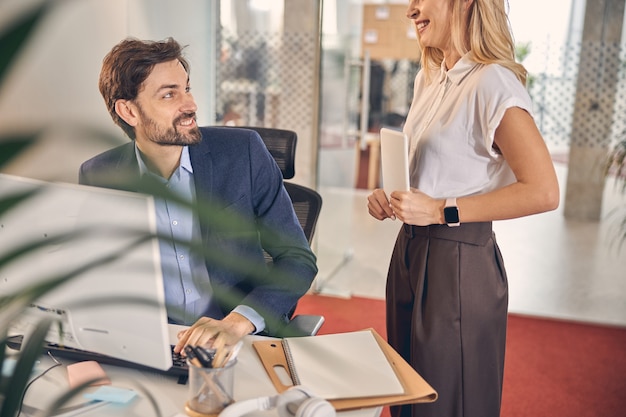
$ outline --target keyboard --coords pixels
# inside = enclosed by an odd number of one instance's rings
[[[172,352],[172,361],[173,365],[170,369],[166,370],[159,369],[109,356],[51,343],[45,343],[42,349],[44,353],[49,352],[54,356],[64,358],[75,361],[83,361],[92,360],[99,363],[152,372],[177,377],[179,384],[186,384],[188,376],[188,366],[185,358],[173,352],[174,346],[171,346]],[[16,350],[20,350],[23,339],[21,335],[12,336],[7,339],[7,346],[12,349]]]

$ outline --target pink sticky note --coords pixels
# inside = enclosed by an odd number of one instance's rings
[[[111,383],[104,370],[97,361],[84,361],[68,365],[67,368],[68,378],[70,387],[72,388],[85,383],[91,380],[98,379],[98,381],[90,384],[94,386],[99,385],[108,385]]]

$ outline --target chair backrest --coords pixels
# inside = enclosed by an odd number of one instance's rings
[[[322,203],[322,197],[313,189],[289,182],[284,182],[284,185],[291,198],[294,209],[305,235],[310,243],[311,243],[319,215],[321,211]]]
[[[297,141],[297,135],[294,131],[282,129],[271,128],[242,126],[241,128],[253,130],[259,133],[268,150],[275,160],[282,172],[284,179],[290,179],[294,177],[295,173],[295,152]],[[291,198],[296,214],[307,239],[311,243],[319,215],[321,211],[322,199],[320,195],[313,189],[289,182],[285,182],[285,187]]]
[[[284,179],[292,179],[295,174],[295,155],[297,140],[297,136],[296,132],[289,130],[263,127],[237,126],[237,127],[256,131],[261,137],[270,153],[281,170]]]

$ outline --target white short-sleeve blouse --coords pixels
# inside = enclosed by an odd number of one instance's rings
[[[424,77],[424,68],[417,74],[414,85],[414,97],[403,129],[410,141],[409,157],[411,186],[435,198],[459,197],[484,193],[512,183],[515,178],[505,159],[493,148],[495,131],[508,107],[520,107],[532,115],[532,102],[526,89],[510,70],[495,64],[485,65],[472,62],[466,55],[460,59],[452,69],[446,71],[443,63],[439,72],[432,72],[430,84]]]

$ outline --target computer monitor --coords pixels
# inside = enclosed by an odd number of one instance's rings
[[[62,320],[62,333],[53,325],[48,335],[48,341],[164,370],[173,366],[165,303],[158,241],[155,237],[156,223],[153,197],[141,194],[66,183],[54,183],[0,174],[0,201],[10,195],[36,189],[34,195],[7,212],[0,214],[0,259],[11,250],[30,242],[46,242],[43,247],[0,268],[0,295],[9,295],[24,288],[81,268],[85,269],[66,283],[40,297],[11,325],[10,334],[29,334],[41,317],[46,316]],[[59,239],[67,233],[73,234],[66,239]]]

